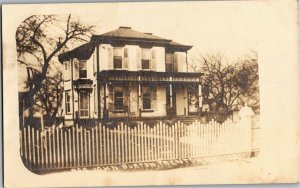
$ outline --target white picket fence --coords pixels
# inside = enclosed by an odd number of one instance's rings
[[[136,126],[132,128],[125,124],[121,124],[111,128],[101,124],[91,128],[75,127],[64,129],[54,126],[42,132],[29,126],[20,131],[20,150],[21,156],[24,162],[30,169],[39,170],[72,168],[107,165],[113,165],[130,163],[189,158],[211,157],[218,156],[236,154],[250,154],[251,150],[251,127],[242,125],[235,123],[230,119],[221,124],[211,120],[208,124],[202,124],[196,121],[189,125],[185,125],[180,121],[171,126],[165,124],[161,122],[154,126],[149,126],[144,123],[140,123]]]

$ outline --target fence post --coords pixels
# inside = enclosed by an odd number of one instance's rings
[[[242,126],[246,127],[246,132],[245,141],[247,144],[247,145],[246,149],[251,151],[246,151],[247,153],[250,152],[251,157],[256,155],[255,152],[252,151],[253,147],[253,141],[254,143],[252,128],[253,120],[253,116],[255,115],[251,107],[248,107],[247,103],[245,103],[245,106],[241,108],[240,113],[239,111],[240,121],[239,125]]]

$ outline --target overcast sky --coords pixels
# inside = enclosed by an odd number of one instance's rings
[[[242,57],[251,50],[257,50],[257,41],[256,32],[258,32],[256,23],[258,18],[256,10],[244,3],[243,5],[236,2],[229,2],[217,4],[205,1],[203,2],[188,2],[184,3],[180,2],[176,3],[153,4],[149,3],[121,4],[118,5],[106,4],[92,6],[83,14],[78,14],[83,21],[96,26],[96,34],[101,34],[116,29],[120,26],[128,26],[135,30],[143,32],[149,32],[161,37],[173,40],[180,43],[195,46],[189,51],[190,57],[200,54],[208,54],[220,52],[230,59],[238,57]]]

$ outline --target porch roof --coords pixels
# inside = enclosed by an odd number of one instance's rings
[[[106,71],[102,71],[97,74],[97,78],[99,82],[147,82],[168,83],[199,83],[202,73],[198,73],[194,72],[193,73],[179,72],[166,72],[144,71],[137,71],[115,70],[104,70]]]

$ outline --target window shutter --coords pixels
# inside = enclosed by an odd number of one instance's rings
[[[141,48],[138,47],[137,50],[137,55],[136,53],[137,58],[137,62],[136,60],[137,65],[137,69],[140,70],[141,68]]]
[[[178,54],[174,54],[174,72],[178,72],[178,67],[179,55]]]
[[[113,48],[112,47],[108,47],[108,69],[113,69]]]
[[[107,93],[108,91],[107,97],[108,95],[107,101],[108,99],[108,111],[111,112],[114,110],[114,101],[113,97],[114,91],[113,93],[113,88],[114,87],[110,86],[109,85],[108,89]]]
[[[124,50],[124,55],[123,58],[124,56],[123,61],[123,69],[128,69],[128,48],[125,47]]]
[[[73,64],[74,62],[74,67],[73,71],[74,77],[73,79],[75,80],[79,78],[79,61],[78,60],[74,60]]]
[[[123,67],[124,69],[128,69],[128,58],[123,58]]]
[[[128,108],[124,109],[127,111],[129,111],[129,90],[127,86],[125,89],[124,87],[124,97],[123,102],[124,100],[124,106]]]
[[[151,104],[153,110],[156,111],[157,109],[157,87],[153,87],[152,89],[151,87],[152,91],[151,95],[152,99]]]
[[[151,57],[151,70],[154,70],[155,72],[156,68],[156,53],[155,49],[152,49],[151,52],[152,52]]]

